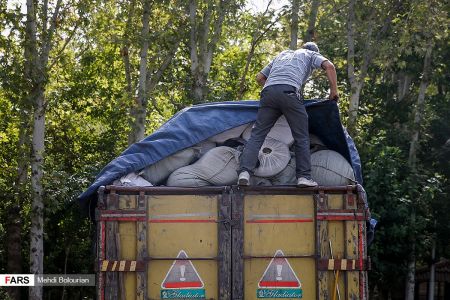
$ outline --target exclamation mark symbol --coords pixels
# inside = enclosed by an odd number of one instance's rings
[[[180,272],[181,274],[180,281],[182,281],[182,282],[186,280],[185,276],[185,272],[186,266],[184,265],[180,265]]]
[[[277,275],[276,280],[279,281],[283,280],[282,279],[281,275],[282,269],[283,266],[279,264],[276,265]]]

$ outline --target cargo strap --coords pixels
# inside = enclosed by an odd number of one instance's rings
[[[344,271],[361,271],[360,260],[356,259],[319,259],[318,263],[318,267],[319,271],[341,270]],[[362,269],[362,271],[369,270],[371,269],[371,265],[370,258],[363,260]]]
[[[99,263],[100,271],[103,272],[125,272],[144,271],[145,269],[145,261],[125,260],[121,260],[117,261],[113,260],[100,260]]]

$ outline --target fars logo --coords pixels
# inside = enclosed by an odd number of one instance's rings
[[[34,282],[35,282],[34,278],[34,274],[1,274],[0,277],[0,286],[34,286]]]

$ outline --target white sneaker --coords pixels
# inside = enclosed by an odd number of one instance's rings
[[[318,183],[311,179],[308,179],[304,177],[299,177],[297,183],[297,187],[314,187],[318,186]]]
[[[248,186],[249,184],[250,175],[249,172],[245,171],[243,171],[239,174],[238,181],[238,185],[243,186]]]

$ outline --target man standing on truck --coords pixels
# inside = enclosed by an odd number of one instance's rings
[[[299,50],[286,50],[277,55],[256,77],[257,82],[263,87],[260,97],[260,104],[257,115],[255,126],[240,158],[238,185],[249,185],[250,176],[257,164],[259,151],[268,133],[282,113],[286,118],[292,132],[295,142],[297,187],[314,187],[318,185],[311,177],[311,170],[310,149],[308,125],[308,116],[301,96],[299,91],[314,69],[322,68],[326,73],[330,87],[329,100],[338,101],[337,78],[335,67],[331,62],[320,54],[318,46],[312,42],[307,42]]]

